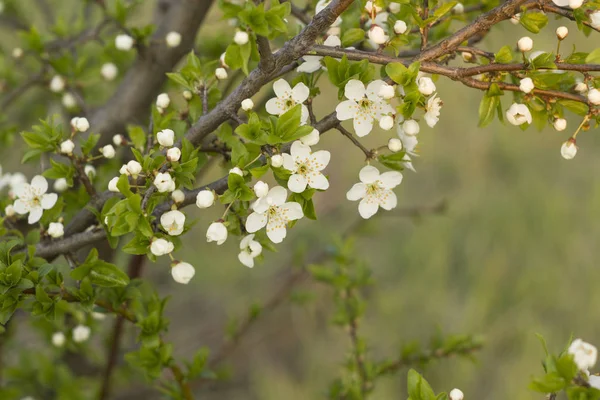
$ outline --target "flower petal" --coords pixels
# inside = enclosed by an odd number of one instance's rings
[[[379,95],[381,88],[385,83],[384,81],[380,80],[375,80],[371,82],[367,86],[366,90],[366,94],[369,99],[373,101],[380,102],[382,99]]]
[[[31,184],[32,188],[36,190],[36,193],[41,194],[46,193],[48,189],[48,183],[45,177],[41,176],[42,175],[37,175],[32,179]]]
[[[397,171],[387,171],[389,172],[385,172],[379,176],[379,180],[382,184],[384,188],[388,189],[392,189],[397,186],[402,182],[403,177],[401,173]]]
[[[381,200],[379,205],[384,209],[389,211],[397,206],[397,197],[395,193],[390,190],[386,190],[384,197]]]
[[[301,125],[305,125],[308,121],[310,115],[308,109],[309,108],[305,105],[301,105]]]
[[[345,100],[336,106],[336,116],[338,120],[342,121],[354,118],[358,110],[358,105],[355,101],[351,100]]]
[[[345,85],[345,97],[351,100],[359,101],[364,98],[365,92],[365,87],[362,82],[358,80],[352,79]]]
[[[238,258],[241,263],[245,266],[249,268],[253,268],[254,266],[254,257],[252,257],[247,251],[243,251],[238,254]]]
[[[327,178],[321,173],[316,173],[311,176],[311,180],[310,181],[309,186],[315,189],[324,190],[328,189],[329,187],[329,182]]]
[[[245,249],[249,247],[255,236],[254,234],[249,234],[242,239],[240,243],[240,248],[241,250]]]
[[[267,101],[267,102],[265,106],[267,112],[272,115],[279,115],[283,114],[286,110],[283,106],[283,102],[277,98],[272,98]]]
[[[273,89],[277,97],[285,99],[289,98],[292,94],[292,90],[288,82],[284,79],[280,79],[273,83]]]
[[[359,175],[361,182],[368,184],[372,183],[379,179],[380,173],[378,169],[377,168],[370,165],[367,165],[360,170]]]
[[[24,215],[22,214],[27,214],[30,210],[28,204],[24,201],[20,199],[16,199],[13,205],[14,210],[19,214]]]
[[[255,212],[248,216],[245,226],[248,233],[253,233],[263,228],[267,223],[267,218],[265,214],[262,214]]]
[[[333,47],[341,47],[341,41],[339,37],[339,36],[334,35],[330,35],[324,42],[323,44],[326,46]]]
[[[356,133],[359,137],[363,137],[369,134],[373,127],[373,116],[365,114],[362,118],[355,117],[353,121],[353,125]]]
[[[29,214],[28,221],[29,224],[33,224],[39,221],[42,216],[43,212],[43,210],[41,207],[32,208]]]
[[[268,227],[267,228],[267,235],[270,240],[274,243],[281,243],[286,236],[287,232],[286,228],[285,226],[277,225],[274,223],[272,227],[270,223]]]
[[[287,198],[287,191],[284,187],[280,186],[276,186],[269,190],[269,191],[267,195],[267,201],[270,201],[270,204],[277,206],[284,204]]]
[[[286,170],[295,172],[297,168],[294,159],[290,154],[284,153],[283,155],[282,153],[283,161],[283,166]]]
[[[44,194],[41,199],[41,207],[44,209],[50,209],[56,204],[57,200],[58,197],[56,193],[50,193],[48,194]]]
[[[269,208],[269,204],[266,198],[267,197],[262,197],[258,199],[252,204],[252,209],[256,212],[261,214],[265,213],[268,209]]]
[[[303,217],[304,215],[302,208],[300,204],[296,202],[290,202],[283,204],[281,207],[287,210],[287,218],[289,221],[293,220],[297,220]]]
[[[368,219],[374,215],[375,215],[378,210],[379,206],[378,203],[367,197],[362,199],[359,205],[358,210],[362,218],[367,219]]]
[[[299,66],[296,70],[298,72],[312,73],[320,69],[321,68],[321,64],[320,60],[323,58],[320,56],[310,56],[308,55],[303,57],[304,61],[304,63]]]
[[[256,257],[262,253],[262,246],[259,242],[255,241],[251,241],[249,247],[251,256],[254,257]]]
[[[329,151],[323,150],[321,150],[316,152],[311,155],[311,158],[314,162],[314,169],[318,171],[320,171],[327,167],[328,163],[329,165],[331,155]]]
[[[305,177],[299,174],[295,174],[291,175],[288,181],[288,187],[292,192],[297,193],[301,193],[305,190],[307,185],[307,181]]]
[[[297,140],[292,143],[290,150],[290,153],[294,161],[299,160],[304,160],[310,157],[311,155],[311,150],[309,146],[304,144],[301,141]]]
[[[366,196],[366,185],[363,183],[357,183],[353,185],[353,187],[347,192],[346,196],[348,200],[352,201],[356,201]]]
[[[303,83],[301,82],[295,85],[295,86],[292,90],[292,99],[298,103],[302,103],[308,99],[310,92],[309,88]]]
[[[31,197],[30,191],[31,189],[29,184],[27,183],[22,183],[15,185],[12,189],[13,193],[16,197],[23,198],[27,198]]]

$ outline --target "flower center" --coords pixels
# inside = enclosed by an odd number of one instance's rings
[[[365,99],[360,100],[359,103],[360,108],[364,110],[367,110],[371,108],[372,102],[368,99],[365,98]]]
[[[295,104],[296,104],[294,100],[290,98],[290,99],[285,100],[285,104],[284,102],[286,108],[289,109],[295,106]]]

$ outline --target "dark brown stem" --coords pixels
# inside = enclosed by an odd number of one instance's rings
[[[421,44],[420,48],[422,52],[427,46],[428,38],[428,36],[430,27],[428,23],[422,28],[420,29],[421,37]],[[428,19],[429,11],[428,0],[423,0],[423,6],[421,14],[421,18],[424,20]]]
[[[355,138],[353,134],[346,129],[340,124],[339,123],[336,127],[337,130],[345,136],[357,147],[364,153],[367,160],[369,160],[373,159],[374,155],[373,151],[368,149],[362,145],[359,140]]]

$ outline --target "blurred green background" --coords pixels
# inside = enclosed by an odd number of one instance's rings
[[[551,350],[559,351],[572,335],[600,345],[600,327],[598,313],[600,271],[597,267],[599,227],[595,220],[600,214],[600,185],[595,175],[600,163],[594,155],[600,144],[593,130],[578,136],[579,153],[572,162],[560,158],[560,147],[580,121],[570,117],[567,131],[559,133],[550,128],[524,131],[495,122],[483,129],[477,127],[477,110],[482,93],[442,78],[436,83],[444,105],[438,127],[430,129],[423,124],[420,135],[420,156],[414,163],[418,173],[406,171],[403,183],[396,189],[400,208],[435,205],[444,199],[449,206],[444,214],[411,219],[389,212],[379,216],[367,234],[357,238],[357,253],[372,266],[375,283],[366,294],[369,305],[360,331],[368,337],[374,357],[393,357],[400,345],[415,340],[426,343],[438,328],[448,333],[481,333],[486,342],[475,363],[451,358],[432,365],[424,373],[437,392],[459,386],[469,399],[521,399],[542,398],[526,388],[532,375],[541,372],[542,349],[535,334],[545,335]],[[358,217],[357,204],[346,201],[345,193],[356,180],[364,157],[362,153],[337,132],[327,132],[317,147],[333,152],[328,170],[332,188],[314,197],[320,222],[300,221],[275,253],[266,253],[265,262],[250,270],[237,262],[238,244],[234,239],[219,247],[205,242],[204,233],[211,220],[221,215],[223,209],[185,210],[199,220],[193,233],[184,238],[185,246],[176,256],[195,264],[197,274],[188,286],[176,285],[170,277],[166,261],[146,267],[146,276],[153,280],[162,295],[172,295],[167,311],[172,323],[167,339],[174,342],[177,355],[187,357],[201,346],[216,348],[223,342],[225,327],[231,318],[245,314],[251,304],[268,299],[279,287],[300,248],[305,256],[324,249]],[[200,388],[198,398],[215,400],[228,399],[294,400],[324,398],[328,384],[339,374],[349,345],[347,334],[329,323],[332,313],[331,290],[306,280],[297,289],[314,294],[312,300],[301,306],[288,302],[260,318],[228,359],[232,379]],[[529,32],[506,21],[494,29],[478,47],[494,52]],[[381,380],[372,399],[405,398],[405,372]],[[590,51],[598,41],[578,35],[574,23],[564,22],[572,32],[561,48]],[[321,117],[335,108],[337,91],[323,84],[315,109]],[[554,21],[534,38],[534,51],[555,49]],[[200,34],[211,38],[230,30],[219,18],[216,6]],[[376,129],[363,141],[368,148],[384,145],[392,134]],[[218,165],[200,180],[207,183],[227,171]],[[134,345],[134,331],[126,336],[125,347]],[[3,162],[6,171],[18,169],[15,163]],[[503,100],[504,110],[510,105],[510,93]]]

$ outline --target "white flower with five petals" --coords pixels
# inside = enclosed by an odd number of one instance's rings
[[[428,126],[432,128],[438,123],[439,119],[440,111],[443,104],[441,100],[436,93],[428,99],[426,108],[426,112],[424,118]]]
[[[28,222],[29,224],[33,224],[40,220],[44,210],[50,209],[56,204],[58,196],[54,193],[46,193],[48,189],[48,181],[42,176],[38,175],[33,178],[30,184],[26,183],[22,183],[14,187],[14,195],[19,198],[14,202],[14,210],[19,214],[23,215],[29,213]]]
[[[286,202],[287,196],[287,190],[281,186],[277,186],[272,188],[266,196],[260,198],[252,205],[253,213],[249,215],[246,221],[246,228],[247,232],[252,233],[256,232],[266,226],[267,235],[272,242],[277,243],[281,243],[286,236],[287,232],[286,228],[288,221],[297,220],[304,216],[301,205],[295,202]]]
[[[163,228],[169,235],[174,236],[180,235],[183,231],[185,222],[185,215],[181,211],[177,210],[173,210],[165,213],[161,216],[160,221]]]
[[[315,189],[326,190],[329,186],[329,181],[321,172],[328,164],[330,160],[330,151],[322,150],[312,153],[310,147],[301,143],[300,141],[295,141],[291,147],[290,154],[283,154],[283,167],[292,172],[288,182],[288,187],[292,192],[301,193],[305,190],[307,186]]]
[[[309,88],[303,83],[299,83],[292,89],[287,81],[280,79],[273,84],[274,91],[277,97],[269,99],[266,104],[266,108],[267,112],[273,115],[281,115],[283,114],[297,105],[302,104],[301,122],[304,124],[308,119],[309,115],[308,108],[304,105],[302,103],[307,100],[309,96]]]
[[[532,124],[532,116],[529,110],[525,104],[513,103],[506,112],[506,116],[508,121],[512,124],[517,126],[526,123]]]
[[[345,85],[345,97],[349,99],[342,102],[336,107],[337,118],[341,121],[353,119],[353,124],[356,134],[360,137],[365,136],[371,132],[374,120],[378,120],[383,116],[389,114],[394,114],[395,112],[388,102],[379,96],[380,91],[385,82],[381,80],[372,81],[366,88],[361,81],[352,79]]]
[[[353,201],[361,200],[358,209],[362,218],[367,219],[371,217],[377,212],[380,207],[388,211],[396,207],[397,203],[397,198],[395,194],[392,190],[401,183],[403,177],[401,173],[397,171],[390,171],[380,174],[379,170],[373,166],[367,165],[360,170],[359,177],[361,182],[354,185],[347,193],[347,199]]]
[[[312,73],[319,70],[322,66],[321,62],[322,56],[307,55],[303,56],[304,62],[295,70],[298,72]],[[330,35],[324,42],[323,45],[330,47],[341,47],[341,41],[339,37],[334,35]]]
[[[240,243],[240,252],[238,256],[239,261],[244,265],[249,268],[254,268],[254,259],[262,253],[262,245],[258,242],[254,240],[255,234],[251,234],[244,237]]]

